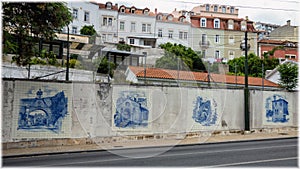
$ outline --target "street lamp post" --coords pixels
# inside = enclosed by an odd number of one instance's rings
[[[244,120],[245,124],[244,129],[246,131],[250,131],[250,123],[249,106],[249,96],[248,79],[248,55],[247,53],[250,48],[250,44],[248,44],[247,31],[245,31],[245,39],[241,44],[241,46],[240,46],[243,51],[245,51],[245,80],[244,97]]]

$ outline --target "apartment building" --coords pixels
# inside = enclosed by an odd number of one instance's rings
[[[100,22],[100,27],[98,28],[97,29],[101,38],[103,43],[118,43],[118,40],[119,42],[117,31],[118,33],[118,13],[119,7],[118,9],[118,4],[112,4],[112,2],[106,2],[105,4],[103,3],[98,3],[99,9],[98,8],[99,14],[98,19]]]
[[[156,35],[157,39],[157,43],[158,45],[163,44],[168,42],[173,43],[180,44],[185,46],[190,47],[189,41],[191,33],[190,30],[191,30],[190,23],[186,20],[186,16],[182,15],[178,17],[174,17],[174,15],[173,14],[163,13],[158,13],[156,16],[156,30],[157,34]]]
[[[68,1],[67,6],[70,10],[73,16],[73,20],[69,25],[69,33],[72,34],[80,34],[80,30],[83,26],[88,25],[94,25],[95,30],[99,33],[100,26],[99,13],[99,8],[98,4],[86,1],[79,2],[73,1]],[[64,33],[67,33],[68,31],[66,26],[63,30]]]
[[[118,16],[118,35],[119,41],[123,41],[128,44],[132,46],[143,48],[155,48],[156,46],[155,29],[155,13],[151,12],[149,8],[140,9],[133,6],[129,7],[123,5],[119,7]]]

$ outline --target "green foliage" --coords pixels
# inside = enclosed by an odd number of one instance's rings
[[[297,87],[298,79],[298,66],[296,64],[288,63],[287,64],[283,64],[278,67],[278,71],[280,72],[280,76],[279,85],[287,90],[292,90],[296,88]]]
[[[164,56],[157,60],[155,66],[160,68],[173,69],[178,69],[178,63],[181,70],[186,70],[201,71],[205,70],[205,67],[199,55],[194,51],[190,48],[188,48],[180,44],[178,45],[169,42],[165,44],[161,44],[160,47],[165,50],[165,52]]]
[[[3,30],[5,42],[4,48],[4,52],[15,52],[17,55],[13,59],[17,64],[25,66],[31,62],[31,58],[36,56],[34,49],[35,44],[38,42],[38,37],[42,37],[46,40],[54,40],[56,32],[60,32],[64,26],[68,25],[72,20],[72,16],[65,4],[61,2],[52,3],[20,2],[4,2],[2,7],[3,11]],[[14,38],[11,38],[13,34]]]
[[[263,75],[262,64],[264,64],[264,72],[267,70],[271,70],[275,68],[279,65],[279,60],[274,58],[270,59],[268,58],[260,59],[259,57],[252,53],[251,52],[248,56],[248,75],[254,77],[262,77]],[[236,58],[232,60],[228,61],[229,68],[229,72],[234,74],[236,69],[237,74],[240,75],[244,75],[245,71],[245,58],[243,55],[242,57]]]
[[[105,57],[101,58],[103,59],[99,58],[95,61],[94,62],[95,67],[98,67],[97,72],[98,73],[109,74],[111,78],[112,76],[113,78],[113,70],[116,69],[116,65],[112,62],[109,62],[107,58]],[[110,63],[110,68],[109,66]]]
[[[118,50],[127,51],[131,51],[131,46],[127,44],[125,44],[119,43],[118,45],[117,43],[117,48]]]
[[[80,30],[80,34],[84,35],[88,35],[92,36],[92,35],[96,34],[96,30],[94,29],[94,25],[87,25],[83,26]]]

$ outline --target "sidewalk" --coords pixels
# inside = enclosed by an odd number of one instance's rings
[[[2,156],[7,157],[19,156],[34,155],[39,155],[53,153],[79,152],[86,151],[94,151],[115,149],[134,148],[142,147],[165,146],[185,145],[192,144],[205,144],[223,142],[247,141],[252,140],[278,139],[279,138],[289,138],[298,137],[298,131],[286,131],[279,133],[253,133],[245,134],[221,135],[219,134],[206,137],[191,138],[177,139],[165,139],[143,140],[138,140],[122,142],[104,143],[98,144],[82,145],[64,146],[46,147],[28,148],[10,149],[6,150],[2,150]]]

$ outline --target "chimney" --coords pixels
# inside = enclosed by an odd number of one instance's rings
[[[157,14],[157,8],[155,8],[155,14]]]
[[[118,3],[115,3],[115,6],[118,10]]]
[[[176,11],[178,9],[176,8],[173,10]]]
[[[250,20],[249,19],[248,16],[245,16],[246,21]]]
[[[287,26],[291,26],[291,20],[287,20]]]

